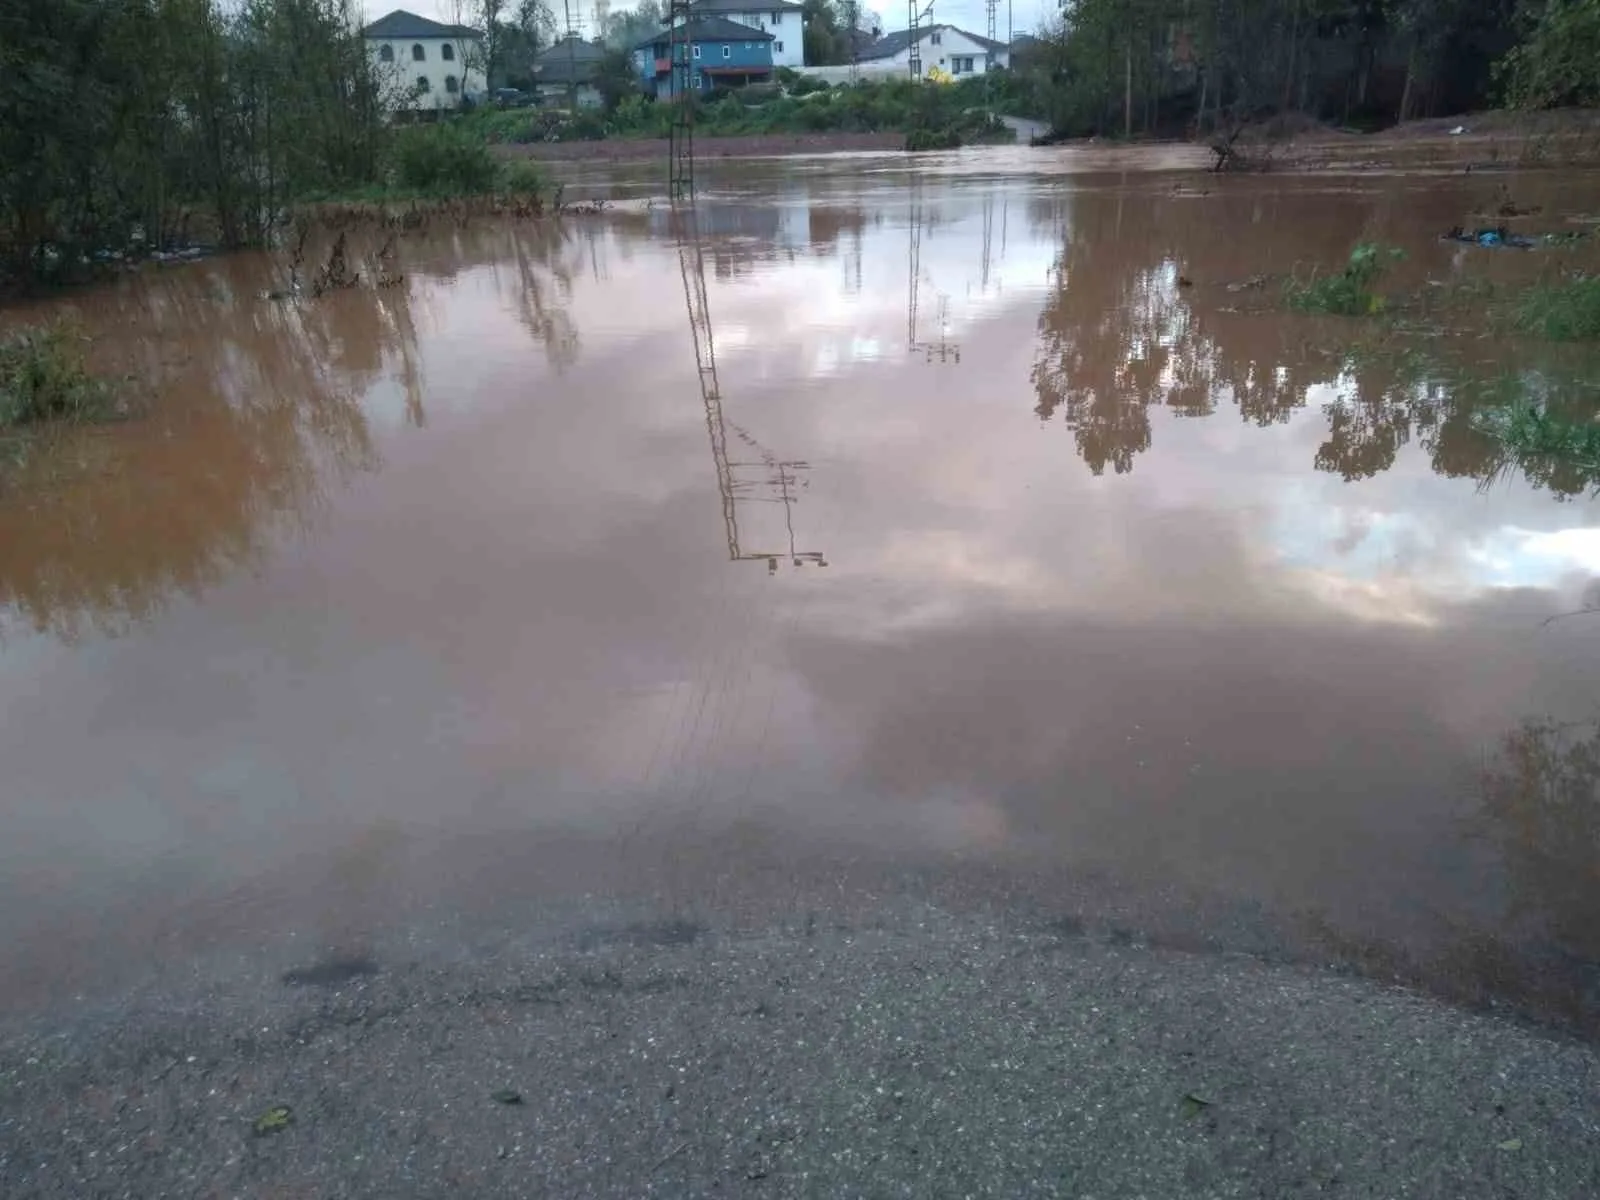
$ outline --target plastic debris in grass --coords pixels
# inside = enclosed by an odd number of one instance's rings
[[[1585,236],[1584,231],[1564,231],[1552,233],[1530,234],[1515,233],[1502,225],[1468,230],[1460,226],[1454,226],[1441,236],[1441,240],[1487,248],[1506,248],[1527,249],[1566,244],[1580,239]]]

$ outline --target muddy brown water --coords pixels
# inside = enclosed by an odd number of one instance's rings
[[[990,151],[924,158],[861,155],[732,165],[707,180],[692,243],[657,203],[545,224],[483,221],[408,235],[395,252],[404,283],[286,304],[261,297],[283,283],[282,263],[261,255],[144,271],[100,290],[0,315],[7,322],[70,311],[95,336],[95,356],[140,378],[141,411],[121,425],[48,439],[8,473],[0,519],[0,1002],[24,1007],[219,948],[248,957],[284,938],[358,948],[394,922],[485,912],[511,891],[625,889],[636,870],[685,912],[740,887],[728,857],[988,872],[1093,927],[1100,896],[1153,927],[1195,912],[1231,914],[1188,934],[1226,949],[1241,913],[1271,928],[1281,949],[1593,1025],[1600,851],[1592,725],[1600,702],[1600,616],[1544,620],[1585,605],[1600,578],[1600,514],[1582,471],[1519,466],[1472,419],[1477,400],[1414,365],[1450,359],[1463,377],[1584,368],[1581,357],[1422,319],[1399,342],[1352,323],[1285,313],[1273,281],[1375,238],[1408,249],[1395,284],[1425,293],[1476,280],[1507,287],[1593,262],[1585,248],[1513,254],[1439,244],[1437,232],[1498,204],[1507,181],[1426,172],[1221,179],[1180,172],[1170,150],[1134,162],[1095,151]],[[1539,228],[1585,228],[1593,177],[1527,173],[1509,182]],[[574,170],[573,190],[639,198],[660,182],[644,167]]]

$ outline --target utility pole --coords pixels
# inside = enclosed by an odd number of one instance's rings
[[[670,103],[675,105],[669,127],[669,200],[674,204],[684,201],[693,202],[695,190],[693,132],[695,101],[689,32],[691,1],[687,0],[669,0],[668,14],[669,28],[668,34]]]

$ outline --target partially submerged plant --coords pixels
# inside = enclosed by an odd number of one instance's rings
[[[1404,258],[1403,251],[1373,243],[1360,243],[1351,252],[1343,270],[1334,275],[1319,275],[1314,272],[1309,279],[1292,278],[1285,286],[1285,294],[1290,307],[1298,311],[1347,316],[1372,315],[1384,309],[1384,298],[1373,291],[1373,286],[1389,267]]]
[[[60,321],[45,326],[25,327],[0,335],[0,428],[26,426],[58,421],[83,421],[104,418],[111,410],[111,397],[107,385],[88,371],[85,354],[86,337],[70,324]]]
[[[1600,276],[1579,276],[1560,284],[1536,287],[1527,292],[1515,311],[1514,320],[1518,329],[1553,340],[1570,341],[1600,339]]]

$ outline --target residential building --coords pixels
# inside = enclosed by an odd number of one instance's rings
[[[690,52],[688,85],[694,90],[705,91],[719,85],[737,86],[770,80],[774,69],[772,50],[775,34],[715,16],[690,21],[685,34]],[[673,30],[664,29],[635,48],[632,55],[642,88],[660,99],[671,98],[681,84],[672,68]]]
[[[464,94],[483,90],[484,80],[482,34],[468,26],[444,24],[398,9],[364,27],[362,33],[388,102],[399,108],[458,108]]]
[[[1008,66],[1010,56],[1008,46],[949,25],[935,24],[917,29],[916,44],[923,74],[938,69],[958,78]],[[859,57],[862,63],[887,64],[909,72],[914,41],[909,30],[888,33]]]
[[[690,20],[699,20],[716,17],[770,33],[772,37],[771,53],[774,66],[797,68],[804,65],[803,9],[801,4],[782,0],[697,0],[690,7]]]
[[[579,108],[599,107],[604,101],[596,85],[596,77],[607,50],[602,44],[586,40],[576,34],[568,34],[535,56],[533,71],[535,93],[540,106],[565,107],[574,101]]]

